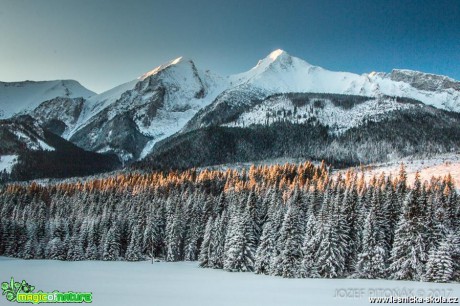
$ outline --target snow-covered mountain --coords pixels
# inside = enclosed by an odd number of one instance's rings
[[[446,77],[406,70],[394,70],[390,73],[372,73],[360,75],[346,72],[333,72],[317,66],[312,65],[281,50],[276,50],[264,59],[260,60],[256,66],[249,71],[228,77],[232,87],[223,92],[213,103],[201,111],[185,126],[184,131],[188,131],[206,126],[220,124],[226,124],[234,120],[242,113],[267,97],[279,93],[325,93],[355,95],[371,97],[378,97],[385,96],[410,98],[438,108],[451,111],[460,112],[460,82]]]
[[[16,114],[23,113],[34,110],[37,107],[43,102],[57,97],[74,98],[87,98],[95,94],[95,93],[87,89],[75,80],[55,80],[53,81],[41,81],[37,82],[33,81],[15,82],[0,82],[0,119],[4,118],[8,118]]]
[[[247,72],[230,77],[236,83],[242,82],[273,93],[302,92],[349,94],[368,96],[375,96],[382,95],[405,97],[415,99],[438,108],[460,112],[460,82],[454,80],[447,77],[408,70],[394,70],[390,73],[372,73],[360,75],[346,72],[334,72],[312,65],[281,50],[276,50]]]
[[[21,180],[25,180],[37,178],[53,178],[89,175],[101,172],[108,171],[118,168],[120,164],[118,157],[115,155],[104,155],[86,151],[42,127],[39,121],[33,118],[29,115],[19,115],[12,118],[0,120],[0,182],[4,179]],[[6,171],[8,177],[5,177],[4,171]]]
[[[370,118],[384,118],[386,112],[414,107],[414,103],[400,103],[393,97],[402,97],[416,100],[440,109],[460,112],[460,82],[447,77],[406,70],[394,70],[389,73],[374,72],[360,75],[346,72],[332,72],[292,56],[282,50],[275,50],[249,71],[225,77],[198,68],[192,60],[181,57],[164,64],[135,79],[100,94],[94,94],[73,81],[0,83],[0,110],[5,118],[17,113],[29,113],[48,129],[85,149],[101,153],[110,152],[116,153],[125,161],[140,159],[151,153],[155,144],[176,133],[183,133],[209,126],[243,126],[251,124],[270,123],[280,119],[278,111],[297,111],[295,116],[283,116],[283,120],[300,123],[314,117],[319,123],[337,127],[336,131],[343,131],[361,124]],[[334,104],[332,100],[322,99],[324,109],[312,111],[312,105],[298,107],[279,95],[291,93],[326,93],[368,97],[365,103],[348,109]]]
[[[45,132],[39,125],[37,121],[28,116],[21,116],[14,119],[0,120],[0,138],[1,142],[0,147],[0,155],[13,154],[17,154],[24,150],[35,151],[53,151],[56,149],[46,141]]]
[[[207,71],[199,71],[193,61],[181,57],[160,66],[146,73],[137,79],[121,85],[99,95],[94,96],[86,101],[78,121],[70,132],[63,135],[79,146],[98,152],[115,152],[125,160],[136,159],[147,155],[156,142],[177,132],[201,109],[212,102],[218,94],[227,87],[226,80]]]

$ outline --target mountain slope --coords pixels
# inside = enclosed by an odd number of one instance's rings
[[[86,101],[80,117],[74,129],[65,136],[76,144],[86,149],[99,152],[115,152],[125,160],[130,160],[145,156],[150,150],[154,143],[179,131],[197,111],[213,101],[219,92],[225,80],[210,73],[199,71],[191,60],[183,58],[178,58],[145,74],[138,79],[91,98]]]
[[[121,165],[118,159],[115,155],[104,155],[86,151],[65,140],[41,127],[38,122],[28,115],[24,115],[10,119],[0,120],[0,160],[11,161],[14,155],[14,163],[10,163],[7,172],[10,172],[9,178],[16,180],[26,180],[38,178],[56,178],[88,175],[115,169]]]
[[[60,136],[66,134],[74,127],[78,120],[86,100],[83,98],[78,98],[59,97],[43,102],[36,108],[28,113],[33,117],[38,120],[42,127]]]
[[[276,50],[262,60],[253,68],[247,72],[229,77],[233,87],[225,91],[211,104],[203,109],[184,127],[183,132],[212,125],[226,124],[234,120],[235,116],[239,115],[268,96],[279,93],[325,93],[355,95],[373,97],[387,96],[411,98],[441,109],[460,112],[460,82],[441,76],[406,70],[394,70],[390,73],[373,73],[360,75],[344,72],[334,72],[312,65],[281,50]]]
[[[141,159],[153,152],[155,144],[171,136],[211,126],[244,127],[251,124],[273,124],[282,120],[297,124],[309,122],[314,116],[317,123],[329,127],[329,132],[341,133],[351,128],[365,124],[367,119],[385,118],[387,113],[405,110],[421,102],[443,110],[460,112],[460,82],[447,77],[406,70],[394,70],[389,73],[372,73],[360,75],[346,72],[333,72],[294,57],[281,50],[276,50],[260,61],[250,70],[239,74],[223,77],[199,69],[192,60],[181,57],[164,64],[144,74],[140,77],[100,94],[84,98],[76,98],[66,90],[45,101],[31,103],[35,108],[28,111],[45,128],[87,150],[102,153],[114,153],[127,162]],[[337,96],[327,99],[310,95],[323,94],[346,95],[346,99]],[[300,96],[292,99],[287,96],[307,94],[308,103]],[[347,108],[347,103],[356,103],[361,106]],[[318,105],[324,110],[317,115]],[[338,101],[342,101],[345,105],[334,105]],[[20,103],[27,105],[27,98]]]
[[[329,95],[323,95],[323,100],[332,105],[326,107],[321,104],[314,106],[310,117],[299,120],[291,115],[280,113],[278,119],[270,122],[231,126],[211,126],[175,135],[157,144],[152,154],[142,161],[136,164],[136,167],[150,169],[180,169],[238,162],[255,161],[276,158],[300,158],[314,160],[324,160],[336,167],[341,167],[393,160],[412,155],[423,155],[433,153],[460,152],[460,114],[437,109],[411,100],[397,101],[381,101],[381,105],[393,105],[393,109],[383,113],[360,117],[360,112],[353,113],[353,109],[376,105],[379,101],[371,98],[358,100],[347,110],[343,108],[346,95],[340,101],[340,96],[333,96],[339,106],[334,106]],[[348,117],[336,124],[329,125],[327,120],[334,119],[328,115],[333,107],[341,109]],[[282,99],[292,102],[291,98],[281,95]],[[275,97],[270,97],[266,101],[276,101]],[[352,124],[342,126],[348,119]],[[333,113],[339,114],[340,110],[336,109]],[[401,104],[398,108],[396,104]]]
[[[54,81],[41,81],[37,82],[33,81],[15,82],[0,82],[0,119],[4,118],[8,118],[16,114],[27,112],[32,110],[39,106],[42,102],[53,99],[57,97],[76,98],[80,97],[85,99],[95,94],[95,93],[87,89],[75,80],[56,80]]]

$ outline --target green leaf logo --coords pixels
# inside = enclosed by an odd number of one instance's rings
[[[35,286],[33,286],[29,285],[24,279],[21,283],[19,282],[15,282],[13,277],[11,277],[11,279],[9,283],[8,282],[4,282],[1,284],[1,288],[3,292],[2,295],[5,295],[7,300],[11,302],[15,302],[17,298],[17,294],[20,293],[32,293],[35,288]]]

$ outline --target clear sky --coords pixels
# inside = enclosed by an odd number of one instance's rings
[[[199,68],[212,70],[223,75],[246,71],[273,50],[280,48],[311,63],[328,69],[354,72],[389,71],[393,68],[405,68],[447,75],[460,81],[460,0],[412,0],[174,0],[0,0],[0,81],[76,79],[89,89],[100,92],[135,78],[158,65],[180,56],[192,58]]]

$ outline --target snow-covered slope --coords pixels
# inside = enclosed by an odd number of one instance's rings
[[[360,75],[346,72],[334,72],[308,63],[281,50],[275,50],[249,71],[225,77],[221,77],[210,72],[198,69],[192,60],[181,57],[164,64],[133,80],[97,95],[82,88],[78,83],[70,81],[7,83],[0,83],[0,109],[5,116],[26,110],[51,130],[85,149],[100,152],[114,152],[125,160],[139,159],[149,154],[157,142],[179,132],[185,132],[212,125],[224,125],[231,126],[262,122],[270,109],[279,110],[293,108],[288,100],[266,101],[268,97],[283,93],[326,93],[364,96],[377,99],[351,109],[342,109],[328,102],[317,119],[330,126],[335,125],[338,130],[360,124],[366,118],[380,116],[386,112],[411,106],[398,104],[389,97],[402,97],[414,99],[441,109],[460,112],[460,82],[447,77],[406,70],[394,70],[390,73],[372,73]],[[310,108],[296,108],[301,118],[297,121],[308,120]],[[82,100],[71,99],[80,96],[86,99]],[[16,97],[6,99],[7,95]]]
[[[275,122],[289,122],[299,124],[314,121],[330,128],[330,132],[335,133],[342,133],[351,128],[360,126],[368,121],[377,122],[388,117],[389,112],[403,110],[416,107],[418,105],[398,102],[396,98],[385,96],[374,98],[364,98],[356,96],[330,95],[318,94],[283,94],[272,96],[244,112],[234,120],[223,125],[230,127],[243,127],[253,125],[258,125],[271,124]],[[353,103],[353,99],[358,100]]]
[[[33,117],[38,120],[43,127],[60,136],[69,132],[70,129],[74,127],[80,116],[85,100],[84,98],[76,98],[58,97],[44,102],[39,105],[39,106],[29,113]]]
[[[100,152],[115,152],[126,160],[145,156],[156,142],[177,132],[201,109],[212,102],[218,94],[227,87],[226,80],[209,72],[199,71],[191,60],[181,57],[160,66],[146,73],[137,79],[124,84],[106,92],[92,97],[86,101],[78,122],[72,130],[64,136],[84,148]]]
[[[235,84],[239,84],[244,83],[272,93],[303,92],[334,93],[345,93],[350,87],[350,83],[359,81],[362,77],[355,74],[343,72],[331,72],[320,67],[314,66],[298,58],[291,56],[282,50],[276,50],[271,53],[265,58],[259,61],[257,65],[249,71],[228,77]]]
[[[35,120],[28,116],[22,116],[12,119],[0,120],[0,155],[7,155],[16,154],[25,150],[38,151],[55,151],[54,147],[48,144],[45,138],[44,131]]]
[[[421,181],[429,181],[434,177],[445,177],[450,175],[457,189],[460,191],[460,153],[431,154],[425,157],[415,156],[409,156],[401,159],[401,158],[391,161],[385,163],[371,164],[363,168],[356,170],[364,170],[366,180],[371,180],[372,177],[381,175],[382,172],[395,178],[399,173],[401,164],[404,164],[407,174],[408,180],[408,185],[412,185],[415,179],[416,172],[419,172]],[[336,171],[343,175],[348,169],[346,170]]]
[[[185,127],[182,131],[184,132],[211,125],[232,124],[241,116],[248,122],[260,123],[260,111],[265,112],[262,105],[257,111],[252,108],[270,95],[282,93],[323,93],[355,95],[379,98],[387,96],[410,98],[441,109],[460,112],[460,82],[443,76],[439,76],[406,70],[394,70],[390,73],[372,73],[360,75],[346,72],[333,72],[317,66],[312,65],[298,58],[291,56],[282,50],[275,50],[250,70],[246,72],[228,77],[231,86],[216,98],[213,103],[198,113]],[[281,100],[279,105],[264,105],[268,107],[285,108],[290,105],[282,105]],[[366,111],[366,115],[372,115],[374,109],[370,106]],[[374,110],[378,113],[386,110],[379,107]],[[358,107],[354,112],[363,111]],[[331,116],[341,115],[331,112]],[[340,118],[336,118],[331,121],[343,120]],[[394,110],[391,106],[389,110]]]
[[[8,118],[16,114],[31,111],[41,104],[42,102],[53,99],[57,97],[78,98],[76,97],[87,98],[94,95],[95,93],[87,89],[75,80],[56,80],[54,81],[42,81],[36,82],[32,81],[16,82],[0,82],[0,119],[4,118]]]
[[[256,87],[264,89],[270,92],[307,92],[349,94],[368,96],[375,96],[382,95],[405,97],[415,99],[438,108],[460,112],[460,82],[454,80],[447,77],[408,70],[394,70],[390,73],[372,73],[360,75],[346,72],[334,72],[312,65],[281,50],[276,50],[247,72],[230,77],[234,83],[246,83]]]

